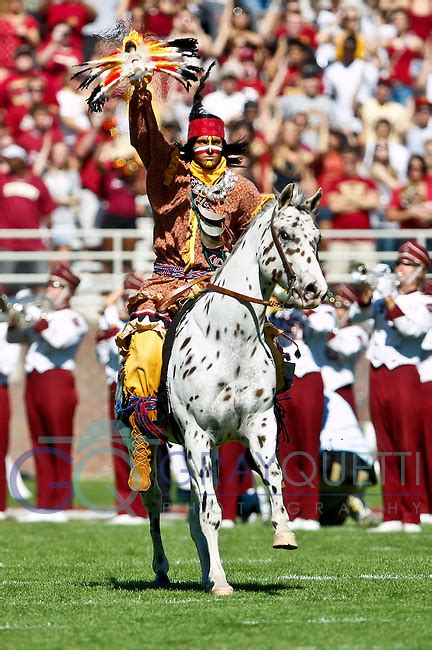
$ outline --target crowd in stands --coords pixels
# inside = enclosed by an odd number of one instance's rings
[[[251,145],[243,171],[264,193],[282,189],[288,181],[298,182],[309,195],[320,185],[324,191],[320,228],[429,228],[432,222],[432,6],[428,0],[243,0],[237,3],[232,0],[111,0],[103,3],[98,0],[0,0],[0,228],[38,228],[44,224],[53,230],[49,245],[42,240],[0,240],[0,250],[37,250],[48,245],[59,251],[112,246],[108,238],[95,241],[78,239],[74,233],[76,227],[134,228],[139,217],[152,216],[146,197],[146,174],[129,142],[126,99],[120,95],[109,100],[101,114],[88,114],[86,99],[89,90],[80,90],[71,78],[71,67],[114,48],[131,27],[164,38],[196,36],[204,65],[216,58],[219,64],[211,74],[204,105],[227,122],[229,140],[246,139]],[[154,80],[157,110],[165,136],[170,141],[184,142],[192,98],[178,83]],[[398,242],[381,238],[379,250],[397,250]],[[374,250],[376,243],[364,240],[355,243],[362,250]],[[0,262],[2,272],[17,270],[17,262]],[[329,250],[343,250],[347,243],[335,240],[328,244]],[[338,261],[332,271],[345,272],[349,261]],[[133,250],[134,239],[125,242],[126,249]]]

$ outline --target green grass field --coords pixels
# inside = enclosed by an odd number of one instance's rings
[[[185,522],[164,522],[163,527],[174,586],[168,590],[152,589],[151,554],[147,526],[112,527],[102,522],[72,522],[65,524],[22,524],[12,521],[0,522],[0,647],[6,649],[139,649],[158,648],[207,649],[242,648],[354,650],[432,648],[430,607],[432,526],[418,535],[396,534],[378,535],[350,526],[322,530],[317,533],[297,533],[301,549],[295,552],[275,551],[271,548],[272,528],[259,522],[221,531],[221,547],[228,578],[237,591],[231,598],[217,599],[200,591],[198,561]]]

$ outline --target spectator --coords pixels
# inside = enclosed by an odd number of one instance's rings
[[[46,21],[48,28],[54,32],[54,28],[61,23],[65,23],[69,25],[72,31],[72,42],[82,53],[83,47],[83,37],[82,30],[85,25],[91,23],[96,17],[96,12],[87,4],[82,0],[46,0],[41,9],[41,14]]]
[[[344,134],[339,129],[330,127],[327,131],[326,136],[326,140],[322,148],[318,152],[313,163],[313,170],[319,186],[323,187],[323,200],[321,203],[321,208],[325,207],[326,191],[327,185],[332,181],[342,176],[343,172],[343,156],[342,152],[347,146],[347,140]]]
[[[44,182],[30,171],[27,166],[27,155],[24,149],[17,145],[13,144],[1,151],[1,156],[7,163],[9,171],[0,175],[0,229],[15,228],[29,228],[38,231],[43,224],[50,225],[50,215],[56,207]],[[0,261],[0,272],[5,273],[43,273],[46,269],[45,262],[39,261],[22,261],[18,259]],[[41,238],[9,238],[0,240],[0,251],[37,251],[44,250],[45,246]],[[12,290],[17,290],[22,287],[14,286]]]
[[[167,37],[172,31],[174,18],[179,8],[173,0],[150,0],[150,2],[136,2],[129,0],[124,5],[124,10],[129,8],[131,15],[133,28],[142,33],[152,33],[159,37]]]
[[[26,45],[18,47],[15,53],[15,65],[3,82],[0,86],[0,108],[6,109],[5,122],[10,128],[14,136],[32,126],[32,120],[29,113],[34,105],[44,102],[50,106],[51,113],[57,111],[57,103],[51,81],[44,73],[35,67],[34,54],[32,49]]]
[[[432,31],[432,15],[429,0],[405,0],[405,6],[407,9],[407,15],[409,20],[410,30],[418,36],[421,40],[426,41]]]
[[[101,196],[104,202],[103,209],[100,219],[100,228],[105,229],[136,229],[136,220],[140,213],[140,205],[136,200],[137,192],[137,185],[140,169],[134,149],[121,138],[113,142],[109,142],[101,146],[98,152],[97,162],[102,175]],[[136,238],[126,237],[123,241],[123,250],[130,252],[135,248]],[[112,237],[103,239],[103,250],[108,251],[113,250]],[[132,272],[132,260],[128,259],[125,263],[125,272]],[[110,272],[112,267],[111,262],[104,262],[105,272]]]
[[[197,38],[200,56],[204,59],[210,54],[211,46],[212,44],[211,39],[204,31],[199,21],[197,14],[192,12],[190,8],[182,8],[173,18],[173,26],[168,36],[168,40],[173,40],[177,38],[186,38],[193,37]]]
[[[424,152],[424,146],[426,141],[432,138],[432,131],[431,114],[432,102],[425,97],[418,97],[415,101],[415,110],[412,120],[412,124],[408,129],[406,135],[406,142],[408,150],[411,155],[417,154],[415,155],[423,156]]]
[[[210,93],[203,98],[203,106],[208,112],[211,106],[214,112],[225,122],[241,118],[243,114],[245,105],[248,100],[257,98],[257,93],[251,89],[238,90],[238,83],[240,76],[240,72],[232,66],[221,66],[220,77],[220,89]]]
[[[404,9],[398,9],[392,13],[392,22],[396,29],[396,36],[389,41],[387,48],[389,60],[389,69],[391,77],[394,81],[393,94],[393,99],[402,104],[406,104],[413,94],[413,88],[412,86],[414,74],[413,63],[422,58],[423,48],[423,42],[416,34],[410,31],[408,15]]]
[[[16,143],[25,149],[28,155],[28,161],[33,164],[44,143],[47,139],[51,143],[63,142],[63,135],[58,126],[48,105],[40,103],[33,106],[29,113],[30,120],[28,121],[29,127],[21,132],[16,138]]]
[[[409,158],[409,153],[405,145],[399,143],[393,134],[392,126],[388,120],[381,118],[376,123],[373,135],[370,139],[366,140],[365,144],[364,165],[369,168],[372,164],[376,149],[377,144],[386,145],[388,152],[390,165],[396,172],[399,182],[404,182],[406,179],[408,162]]]
[[[400,104],[391,100],[391,94],[393,82],[390,78],[381,76],[378,80],[374,96],[366,99],[359,109],[359,115],[363,123],[362,137],[365,142],[373,138],[375,126],[378,120],[385,119],[391,124],[393,133],[400,142],[408,128],[410,119],[410,113],[407,108]]]
[[[55,26],[50,34],[49,39],[38,49],[36,57],[38,63],[52,81],[56,93],[61,90],[65,75],[70,75],[71,68],[83,62],[83,57],[81,48],[73,39],[73,31],[71,25],[66,22],[59,22]]]
[[[309,147],[313,152],[319,150],[320,133],[323,122],[333,124],[335,123],[335,112],[334,105],[330,97],[321,93],[321,84],[320,79],[321,71],[318,66],[312,64],[304,66],[301,72],[301,79],[298,93],[291,95],[286,95],[280,98],[280,102],[284,117],[291,117],[297,113],[303,113],[308,115],[308,128],[302,133],[302,142]]]
[[[379,207],[379,198],[376,184],[371,180],[359,175],[357,169],[359,162],[359,151],[354,148],[347,148],[343,154],[344,169],[342,176],[330,183],[327,188],[327,205],[332,215],[331,221],[322,219],[320,225],[322,229],[371,229],[370,212]],[[369,254],[375,250],[374,242],[370,239],[346,239],[342,240],[332,239],[328,242],[327,249],[329,253],[336,253],[335,257],[327,265],[327,272],[342,273],[349,271],[350,258],[353,254],[353,246],[355,249],[356,255],[362,257],[364,253]],[[339,257],[341,253],[347,254],[345,261]]]
[[[374,63],[365,61],[356,55],[358,43],[355,36],[350,35],[345,38],[339,60],[331,64],[324,72],[324,82],[325,92],[333,98],[336,104],[335,108],[338,118],[338,124],[342,129],[359,133],[361,130],[361,122],[354,114],[354,106],[369,97],[378,77],[378,69]]]
[[[81,195],[81,207],[79,217],[80,226],[84,228],[95,228],[101,208],[101,198],[102,174],[97,162],[98,151],[101,145],[110,141],[117,128],[117,123],[115,116],[116,99],[111,99],[105,106],[102,114],[91,114],[90,130],[79,133],[74,149],[74,153],[79,163],[82,188]],[[84,241],[87,248],[100,248],[102,240],[96,237],[87,237]]]
[[[284,120],[280,127],[279,137],[273,149],[272,157],[275,176],[275,187],[278,191],[282,191],[286,184],[290,182],[301,182],[307,173],[308,168],[312,163],[314,159],[313,153],[304,145],[300,142],[301,131],[300,127],[292,120]]]
[[[61,89],[56,95],[59,106],[59,116],[60,122],[64,135],[64,139],[67,145],[73,147],[79,135],[90,130],[90,120],[88,114],[88,109],[85,97],[85,92],[78,90],[79,81],[71,80],[67,74]]]
[[[58,142],[53,144],[49,151],[44,156],[46,162],[43,165],[43,160],[39,160],[37,164],[43,166],[42,177],[51,195],[56,202],[58,207],[53,212],[51,216],[52,244],[55,250],[66,251],[80,247],[80,243],[75,234],[80,206],[81,183],[79,174],[73,165],[73,160],[67,145],[62,142]]]
[[[401,228],[429,228],[432,222],[432,178],[426,175],[426,165],[424,159],[420,156],[415,155],[410,158],[408,165],[408,181],[405,185],[394,190],[390,202],[388,213],[388,221],[399,223]]]
[[[5,77],[6,71],[14,66],[14,53],[20,45],[26,44],[34,48],[40,43],[39,28],[37,21],[25,12],[22,0],[6,0],[2,5],[2,9],[0,13],[0,41],[2,44],[0,55],[0,81]]]
[[[389,143],[383,142],[377,142],[371,165],[369,171],[370,178],[377,184],[380,200],[380,206],[371,212],[371,224],[374,229],[398,228],[398,224],[388,221],[387,216],[387,211],[393,191],[397,189],[399,185],[396,171],[391,167],[389,148]],[[397,241],[389,237],[377,240],[377,251],[390,251],[397,250]]]

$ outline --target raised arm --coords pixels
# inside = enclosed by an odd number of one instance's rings
[[[145,81],[141,80],[135,84],[134,91],[129,103],[129,116],[130,138],[131,144],[135,148],[147,170],[156,173],[164,174],[165,171],[171,159],[175,147],[167,142],[159,129],[158,123],[152,107],[152,96]]]

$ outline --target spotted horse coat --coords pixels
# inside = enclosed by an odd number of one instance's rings
[[[276,384],[275,362],[264,336],[266,306],[218,293],[209,289],[195,303],[178,325],[167,376],[167,387],[172,414],[181,429],[191,481],[192,499],[190,529],[200,557],[203,587],[216,595],[229,595],[233,590],[227,581],[220,559],[218,544],[218,531],[221,521],[221,510],[215,494],[215,473],[218,445],[227,440],[238,440],[248,447],[270,493],[274,529],[273,548],[297,548],[295,537],[289,527],[289,518],[282,501],[282,473],[276,457],[277,428],[274,407]],[[311,308],[319,304],[327,288],[317,257],[319,234],[314,217],[322,191],[307,200],[297,186],[289,184],[277,200],[272,201],[254,220],[234,248],[232,254],[212,279],[217,286],[266,301],[271,297],[276,282],[291,293],[291,304],[300,308]],[[164,585],[168,580],[168,562],[164,552],[159,527],[157,481],[153,479],[151,488],[145,497],[150,516],[151,533],[154,545],[153,567],[159,581]],[[290,264],[291,278],[287,274],[273,237],[278,238],[283,254]],[[273,236],[270,226],[272,215],[274,227]]]

